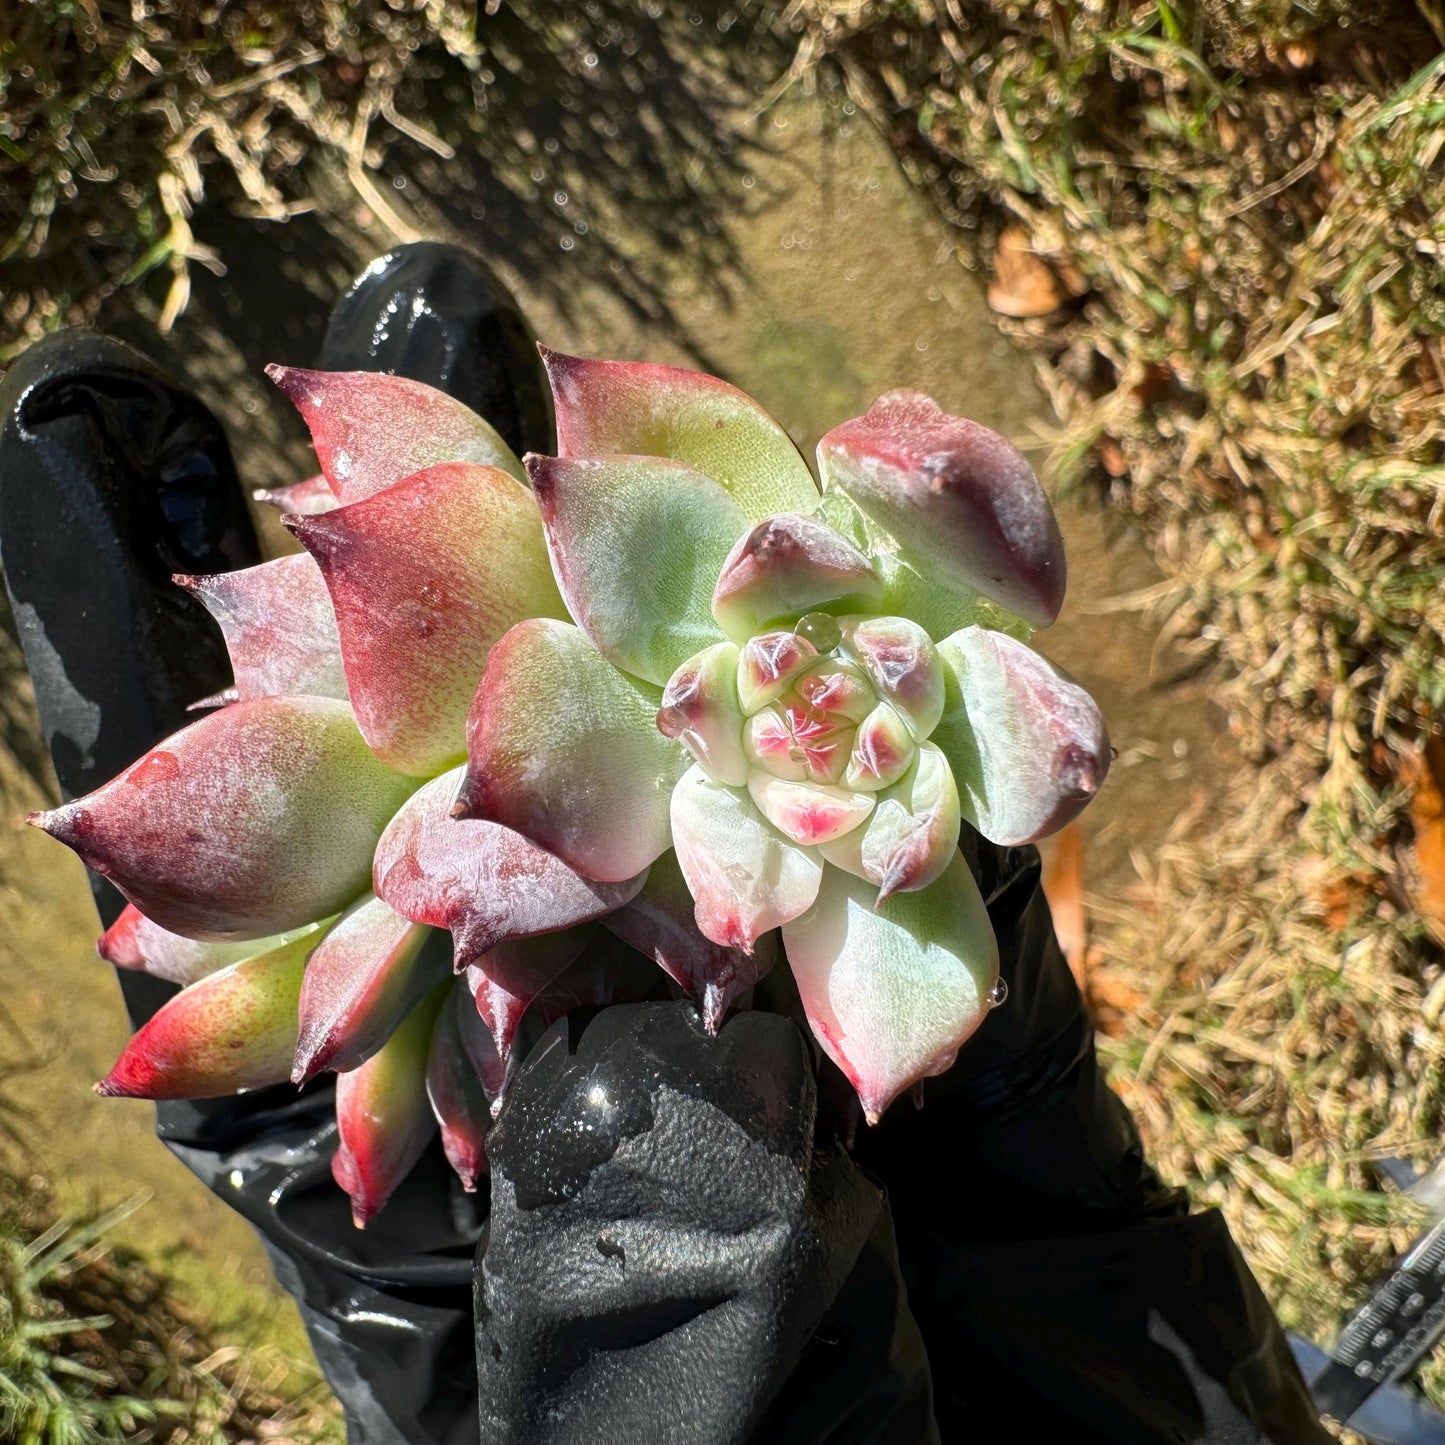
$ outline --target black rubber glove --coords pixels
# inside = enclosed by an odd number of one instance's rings
[[[225,571],[260,560],[223,431],[209,411],[129,348],[94,333],[73,331],[27,349],[0,385],[0,557],[61,789],[67,797],[92,789],[190,720],[186,705],[228,683],[229,665],[217,628],[200,605],[171,582],[171,574]],[[331,1087],[320,1080],[299,1095],[288,1086],[233,1099],[159,1105],[159,1133],[179,1158],[261,1230],[281,1282],[294,1294],[323,1368],[345,1406],[352,1445],[460,1445],[477,1440],[471,1280],[486,1204],[464,1194],[434,1148],[366,1232],[356,1231],[329,1171],[336,1135]],[[537,358],[508,295],[482,267],[452,248],[425,244],[406,248],[371,265],[339,304],[318,364],[329,369],[395,370],[451,391],[492,416],[516,447],[550,447],[550,403]],[[120,974],[133,1024],[149,1016],[174,988],[134,972]],[[94,879],[98,908],[107,925],[124,902],[107,884]]]
[[[769,1012],[738,1012],[710,1039],[689,1002],[610,1006],[584,1028],[579,1018],[560,1021],[531,1053],[490,1138],[493,1214],[477,1292],[482,1438],[490,1445],[573,1445],[604,1441],[655,1441],[678,1445],[741,1445],[745,1442],[868,1442],[872,1445],[929,1445],[939,1439],[932,1417],[928,1362],[904,1297],[886,1205],[831,1135],[817,1104],[812,1047],[791,1021]]]
[[[1004,1418],[1010,1438],[1096,1442],[1310,1442],[1326,1440],[1279,1327],[1215,1211],[1190,1217],[1182,1192],[1166,1189],[1143,1161],[1136,1129],[1097,1071],[1090,1026],[1052,930],[1033,848],[998,850],[966,832],[963,844],[990,907],[1010,993],[948,1074],[927,1084],[923,1109],[897,1104],[876,1130],[860,1130],[849,1158],[833,1134],[847,1085],[791,1022],[774,1014],[737,1014],[709,1041],[684,1005],[616,1008],[556,1027],[522,1067],[492,1138],[492,1220],[477,1287],[483,1435],[488,1445],[579,1445],[585,1441],[667,1440],[704,1445],[898,1445],[997,1439]],[[775,1006],[786,1008],[787,972],[769,978]]]
[[[1145,1161],[1134,1122],[1098,1071],[1090,1022],[1052,928],[1035,848],[997,849],[965,829],[963,845],[982,887],[997,936],[1008,997],[963,1050],[953,1071],[926,1083],[922,1110],[895,1109],[878,1129],[859,1134],[855,1156],[889,1191],[910,1300],[934,1365],[937,1419],[945,1442],[971,1440],[999,1396],[1029,1402],[1022,1415],[1041,1437],[1086,1442],[1328,1442],[1282,1331],[1216,1210],[1189,1215],[1183,1191],[1166,1189]]]

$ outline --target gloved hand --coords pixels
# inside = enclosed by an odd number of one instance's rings
[[[529,1056],[492,1136],[491,1226],[432,1151],[364,1235],[354,1231],[328,1173],[335,1131],[326,1085],[159,1108],[160,1132],[174,1152],[259,1227],[345,1408],[353,1442],[494,1442],[950,1442],[997,1435],[989,1414],[1006,1398],[1011,1433],[1068,1429],[1071,1440],[1323,1440],[1281,1334],[1216,1215],[1192,1216],[1143,1162],[1132,1122],[1098,1075],[1087,1018],[1053,937],[1033,849],[998,850],[966,831],[963,845],[990,907],[1010,994],[917,1111],[902,1103],[847,1151],[846,1086],[793,1022],[771,1013],[737,1014],[710,1040],[683,1003],[620,1006],[558,1022]],[[205,409],[118,344],[84,333],[51,339],[23,355],[0,389],[0,552],[62,789],[73,795],[104,781],[185,720],[184,704],[225,684],[225,653],[205,612],[168,578],[257,560],[222,431]],[[516,450],[549,448],[546,391],[515,311],[481,268],[446,248],[421,245],[376,263],[338,306],[319,365],[394,370],[448,389],[494,421]],[[149,1015],[169,987],[130,973],[123,980],[133,1021]],[[788,1009],[786,969],[768,982],[773,1006]],[[97,879],[101,915],[108,923],[121,901]],[[470,1294],[479,1239],[475,1330]]]

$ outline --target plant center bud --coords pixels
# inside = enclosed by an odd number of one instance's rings
[[[665,735],[676,738],[715,781],[751,789],[774,825],[813,838],[810,805],[827,814],[825,832],[837,825],[833,815],[846,804],[847,819],[870,814],[873,796],[902,780],[942,709],[942,675],[933,644],[916,624],[895,617],[842,616],[816,611],[801,615],[794,624],[760,632],[739,647],[724,641],[680,666],[665,689],[656,725]]]

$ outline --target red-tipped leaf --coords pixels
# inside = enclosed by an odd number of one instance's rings
[[[366,890],[374,847],[389,819],[416,785],[383,766],[368,750],[345,702],[321,698],[285,697],[241,702],[204,718],[171,737],[101,789],[28,820],[70,846],[90,868],[106,877],[149,918],[169,931],[206,939],[256,938],[293,929],[337,912]]]
[[[337,499],[343,504],[357,501],[419,471],[442,463],[461,462],[501,468],[521,482],[523,474],[518,460],[492,426],[450,395],[411,379],[378,372],[326,372],[272,364],[266,372],[301,413],[308,426],[322,471]]]
[[[1002,633],[971,626],[953,634],[939,645],[947,689],[944,714],[931,739],[948,758],[958,787],[963,816],[991,841],[1006,846],[1034,841],[1060,829],[1083,809],[1104,782],[1112,758],[1107,731],[1097,705],[1085,690],[1029,647]]]
[[[237,571],[199,576],[176,576],[175,581],[199,597],[220,626],[232,662],[235,700],[285,694],[348,698],[335,616],[325,582],[313,559],[303,554],[293,554]]]
[[[289,1078],[297,1033],[297,1004],[306,960],[319,935],[307,934],[260,956],[237,963],[201,979],[172,998],[137,1031],[106,1078],[95,1087],[104,1096],[168,1099],[218,1097],[281,1083]]]
[[[427,1061],[436,1016],[453,987],[448,980],[415,1006],[379,1051],[359,1067],[338,1076],[335,1099],[340,1143],[332,1164],[333,1177],[351,1198],[353,1223],[363,1229],[388,1200],[418,1160],[438,1128],[427,1095]]]
[[[397,815],[376,849],[374,880],[375,893],[405,918],[451,931],[458,971],[508,941],[552,933],[598,918],[633,897],[644,881],[645,873],[618,883],[597,883],[582,877],[558,858],[500,824],[452,817],[451,811],[462,773],[459,768],[426,784]]]
[[[818,456],[825,487],[842,489],[897,545],[917,571],[977,591],[1040,627],[1055,620],[1065,595],[1066,567],[1062,538],[1048,498],[1028,462],[1004,437],[974,422],[947,414],[930,398],[916,391],[892,391],[879,398],[865,415],[835,428],[819,443]]]
[[[378,757],[400,772],[429,777],[464,756],[466,713],[492,647],[512,625],[526,618],[566,616],[547,558],[536,501],[525,487],[497,467],[450,464],[432,467],[374,495],[324,515],[285,519],[294,533],[319,564],[335,609],[348,687],[360,730]]]
[[[426,927],[407,920],[370,893],[342,916],[309,960],[299,1002],[299,1036],[291,1077],[298,1085],[323,1070],[343,1071],[354,1068],[378,1050],[419,999],[450,972],[446,950],[425,949],[429,935],[445,941]]]
[[[454,999],[460,996],[469,1010],[473,1008],[464,988],[458,983],[437,1013],[427,1061],[426,1085],[427,1095],[439,1127],[445,1156],[467,1192],[475,1192],[479,1179],[489,1171],[485,1140],[491,1124],[490,1101],[462,1042]]]
[[[642,891],[627,904],[604,919],[604,927],[640,953],[652,958],[697,1004],[708,1032],[715,1034],[733,1001],[769,972],[776,958],[775,935],[769,932],[757,940],[751,952],[714,943],[697,927],[695,902],[673,851],[668,851],[653,864]]]
[[[541,349],[552,386],[556,414],[559,455],[576,458],[628,455],[672,458],[695,467],[725,487],[751,521],[783,511],[806,511],[817,503],[817,486],[786,432],[749,397],[724,381],[695,371],[649,363],[590,360]]]

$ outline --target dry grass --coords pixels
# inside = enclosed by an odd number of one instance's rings
[[[211,1445],[267,1441],[280,1445],[322,1445],[340,1440],[339,1420],[318,1385],[298,1397],[292,1371],[283,1360],[214,1344],[204,1327],[184,1313],[171,1298],[168,1283],[134,1254],[107,1246],[106,1229],[141,1202],[81,1222],[56,1219],[47,1202],[45,1180],[0,1170],[0,1437],[20,1445],[117,1445],[121,1442]]]
[[[1061,302],[1051,314],[1000,323],[1035,351],[1059,421],[1052,468],[1065,485],[1100,484],[1143,522],[1169,580],[1146,599],[1175,637],[1213,667],[1215,690],[1257,771],[1234,782],[1202,829],[1185,818],[1159,856],[1141,860],[1136,896],[1104,905],[1103,964],[1149,1000],[1106,1046],[1114,1082],[1134,1107],[1160,1165],[1224,1210],[1287,1321],[1324,1340],[1410,1232],[1409,1204],[1382,1191],[1368,1160],[1388,1151],[1426,1162],[1440,1150],[1445,982],[1441,952],[1409,905],[1410,836],[1396,761],[1438,724],[1445,699],[1445,164],[1445,67],[1437,6],[1343,4],[878,3],[802,0],[790,12],[802,38],[795,74],[835,73],[888,134],[907,169],[966,238],[973,263],[992,268],[1000,234],[1025,235],[1038,280]],[[1445,1359],[1425,1371],[1431,1394],[1445,1400]]]
[[[744,147],[728,117],[777,71],[784,48],[746,3],[597,0],[571,7],[526,0],[300,0],[15,0],[0,9],[0,363],[43,332],[132,306],[167,331],[187,303],[197,268],[221,274],[241,237],[287,261],[275,223],[306,215],[317,222],[307,238],[368,236],[361,249],[443,233],[471,240],[490,257],[529,273],[557,273],[560,253],[574,279],[601,281],[637,315],[666,326],[669,264],[721,279],[733,262],[724,219],[741,202]],[[639,258],[630,236],[652,235],[651,257]]]

